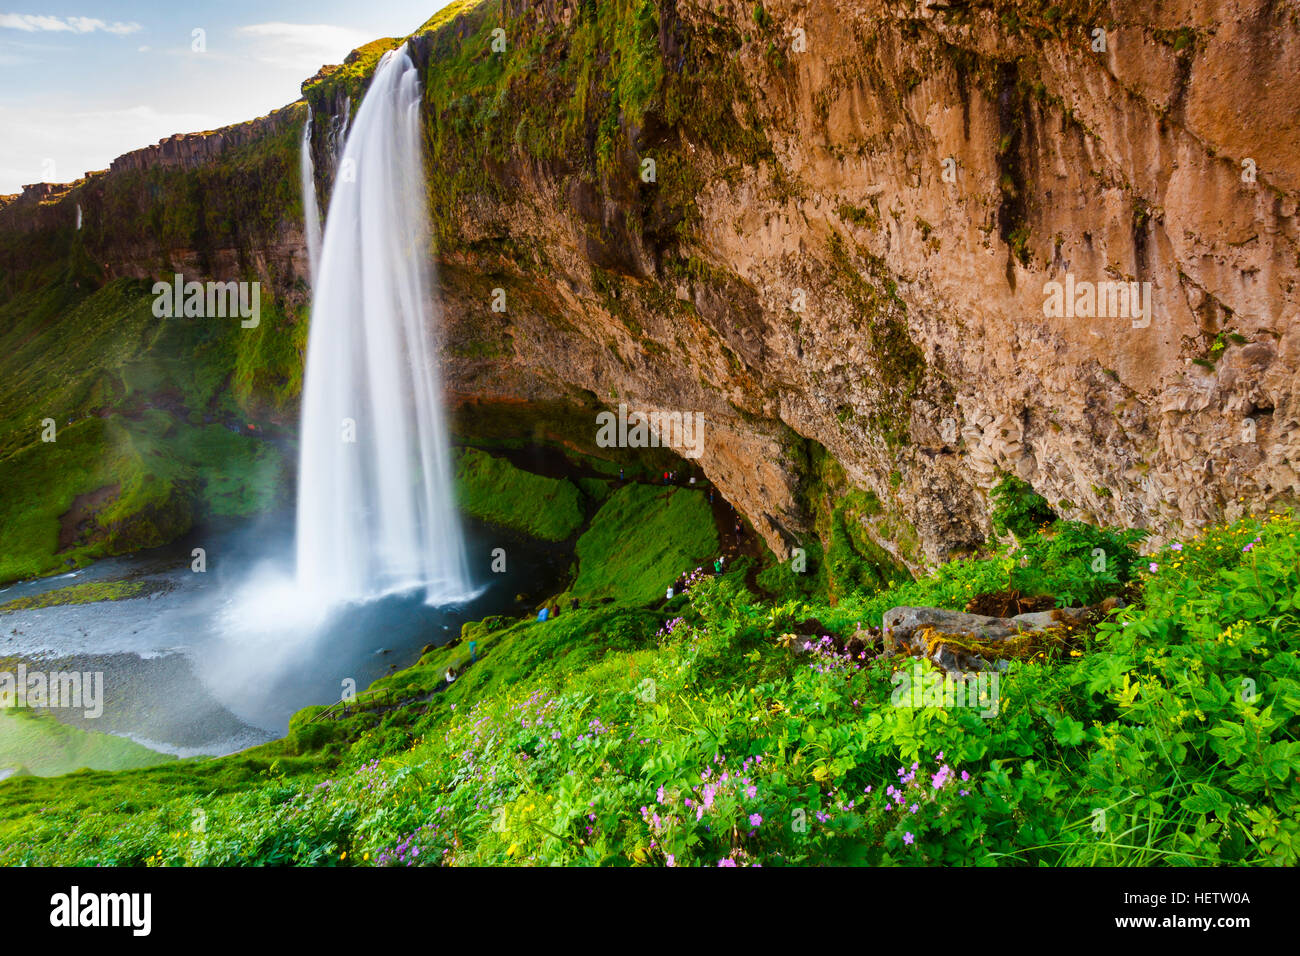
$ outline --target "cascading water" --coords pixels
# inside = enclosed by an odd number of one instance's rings
[[[318,275],[322,241],[321,223],[315,185],[314,166],[311,149],[312,135],[312,111],[308,104],[301,151],[301,174],[306,238],[308,250],[311,280],[314,284]]]
[[[453,500],[451,468],[434,337],[442,319],[434,298],[419,112],[420,94],[417,71],[403,47],[384,56],[354,120],[330,201],[314,290],[303,402],[297,524],[297,582],[310,599],[322,602],[354,601],[422,586],[429,604],[466,600],[472,590],[460,524]]]
[[[346,141],[351,113],[351,96],[346,96],[341,114],[333,119],[328,136],[328,145],[333,166],[333,170],[337,172],[342,152],[343,145]]]

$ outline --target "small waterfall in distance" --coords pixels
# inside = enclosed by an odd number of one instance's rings
[[[454,603],[473,596],[462,532],[454,501],[448,433],[443,412],[436,336],[441,328],[441,311],[435,299],[419,109],[421,96],[417,71],[403,46],[383,57],[348,134],[329,206],[314,285],[303,397],[296,539],[296,583],[307,599],[329,605],[423,587],[428,604]]]
[[[308,250],[311,282],[315,283],[319,270],[319,265],[322,242],[322,234],[319,209],[317,198],[311,145],[312,127],[312,110],[308,104],[301,151],[301,177],[306,238]]]

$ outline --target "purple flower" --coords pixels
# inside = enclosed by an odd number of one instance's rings
[[[1158,573],[1158,564],[1152,561],[1149,565],[1149,571],[1152,573]]]
[[[762,818],[760,814],[756,813],[752,813],[748,818],[751,826],[756,827],[760,826],[762,822]]]
[[[903,837],[904,843],[907,845],[911,845],[914,841],[914,835],[910,832],[906,832]]]

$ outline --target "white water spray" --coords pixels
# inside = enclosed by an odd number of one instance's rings
[[[454,507],[451,468],[434,337],[442,319],[434,298],[419,111],[418,73],[403,47],[384,56],[356,116],[344,148],[343,165],[350,174],[337,178],[329,207],[314,294],[304,390],[297,521],[297,580],[311,600],[327,603],[358,600],[423,587],[429,604],[450,603],[470,597],[471,587],[459,518]]]
[[[301,182],[302,188],[306,238],[308,250],[311,282],[315,283],[318,276],[322,242],[322,232],[317,198],[311,147],[312,123],[312,112],[309,104],[307,110],[307,118],[304,128],[301,152]]]

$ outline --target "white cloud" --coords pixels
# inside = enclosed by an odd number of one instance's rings
[[[68,182],[79,179],[87,170],[106,169],[113,159],[129,151],[153,144],[174,133],[212,129],[222,125],[224,117],[198,112],[162,112],[146,105],[104,110],[59,110],[52,114],[43,108],[0,105],[0,127],[6,134],[0,141],[0,194],[16,193],[21,185],[43,181]]]
[[[323,24],[296,24],[280,22],[270,22],[240,27],[239,32],[265,42],[258,44],[253,56],[262,61],[280,67],[310,74],[315,72],[321,65],[340,62],[351,51],[374,40],[375,36],[367,31]]]
[[[100,31],[122,36],[137,32],[142,29],[139,23],[131,22],[116,22],[109,23],[96,18],[19,14],[0,14],[0,28],[14,29],[26,32],[65,32],[84,34]]]

